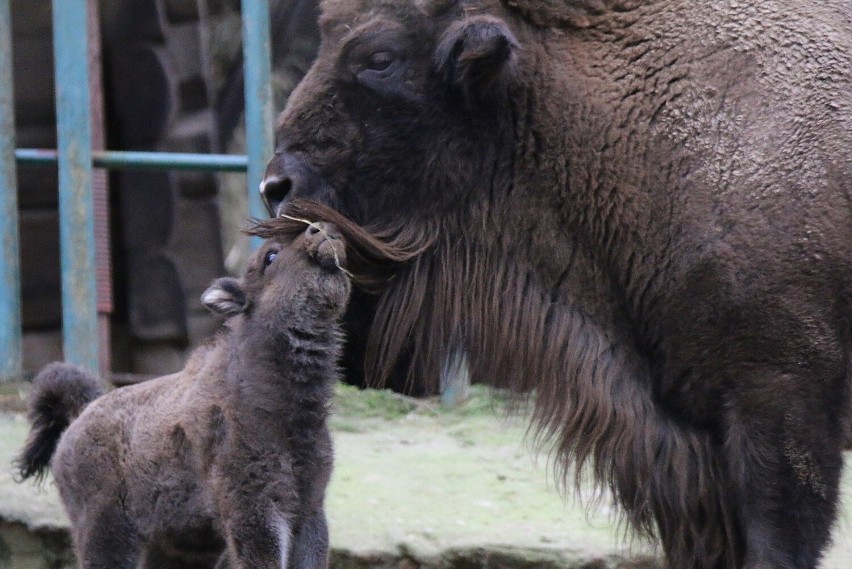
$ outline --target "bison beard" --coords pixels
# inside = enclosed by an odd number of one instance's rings
[[[379,296],[364,360],[373,385],[382,385],[397,371],[400,357],[409,362],[409,383],[425,384],[433,392],[452,340],[464,337],[473,379],[533,396],[534,438],[539,445],[555,442],[557,477],[562,481],[572,467],[578,489],[588,473],[607,487],[624,508],[630,525],[647,537],[659,535],[669,556],[687,567],[713,567],[724,560],[724,550],[740,546],[734,512],[720,489],[725,483],[715,442],[709,434],[684,429],[656,408],[642,362],[634,360],[577,308],[563,305],[524,268],[509,263],[469,231],[471,226],[451,227],[447,220],[390,228],[361,228],[326,206],[299,200],[289,203],[285,213],[291,217],[334,222],[347,242],[347,257],[356,282]],[[263,237],[299,231],[304,225],[294,219],[282,217],[258,222],[251,232]]]
[[[576,469],[611,489],[634,528],[659,537],[671,569],[808,569],[817,566],[836,516],[844,430],[850,423],[852,364],[852,147],[852,41],[842,0],[817,3],[783,0],[758,3],[607,0],[400,0],[324,0],[323,45],[316,63],[291,98],[279,122],[277,155],[270,160],[263,188],[270,209],[281,212],[298,197],[319,201],[345,214],[407,254],[375,267],[372,329],[364,350],[368,373],[381,380],[405,370],[419,386],[435,381],[451,342],[461,339],[475,379],[532,394],[538,440],[553,442],[561,471]]]

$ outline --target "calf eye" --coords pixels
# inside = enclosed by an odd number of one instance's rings
[[[265,254],[264,259],[264,267],[270,265],[277,256],[278,252],[274,250],[270,250]]]

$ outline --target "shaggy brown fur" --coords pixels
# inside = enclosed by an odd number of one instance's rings
[[[84,569],[134,569],[141,556],[142,567],[212,567],[224,547],[234,569],[320,569],[328,566],[328,538],[323,501],[332,466],[332,448],[326,421],[342,338],[338,323],[350,293],[350,283],[337,264],[347,258],[334,226],[296,224],[299,235],[279,233],[266,241],[253,257],[242,279],[218,279],[201,298],[208,307],[228,316],[225,332],[193,354],[183,372],[111,392],[98,399],[97,381],[70,365],[52,364],[36,378],[29,414],[33,429],[19,461],[21,477],[41,476],[49,463],[71,521],[79,566]]]
[[[849,423],[852,373],[852,24],[845,0],[748,2],[664,0],[325,0],[321,22],[323,41],[318,60],[292,96],[279,122],[278,148],[268,167],[263,193],[274,211],[296,198],[310,198],[329,205],[376,231],[425,248],[374,302],[355,297],[351,313],[372,316],[372,339],[364,349],[369,372],[390,378],[406,366],[415,385],[433,386],[450,343],[461,338],[476,379],[536,392],[536,423],[543,438],[553,440],[562,470],[587,465],[597,480],[611,488],[636,528],[659,537],[671,568],[810,569],[818,564],[836,514],[844,425]]]

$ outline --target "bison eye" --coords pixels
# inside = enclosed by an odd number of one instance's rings
[[[382,92],[394,92],[394,84],[401,83],[404,72],[403,60],[396,52],[384,50],[386,51],[375,51],[361,61],[355,68],[355,75],[359,83],[369,88]]]
[[[417,62],[409,57],[413,48],[403,29],[393,29],[376,31],[366,37],[351,41],[341,48],[341,62],[346,68],[345,76],[353,82],[382,96],[418,101],[421,97],[414,80],[416,75],[414,66]]]
[[[265,267],[271,264],[277,256],[278,252],[274,250],[270,250],[265,254],[263,263]]]
[[[386,51],[379,51],[372,54],[366,63],[365,68],[367,70],[377,72],[382,72],[388,70],[391,66],[396,58],[393,53]]]

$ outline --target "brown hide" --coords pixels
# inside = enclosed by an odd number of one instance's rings
[[[847,1],[770,0],[759,2],[663,0],[468,0],[430,12],[412,0],[326,0],[323,4],[321,53],[279,119],[277,148],[262,188],[270,209],[277,210],[296,198],[314,198],[385,234],[420,236],[431,244],[399,273],[377,302],[366,357],[370,374],[385,378],[406,362],[415,381],[433,383],[454,340],[467,350],[475,379],[536,393],[535,421],[542,438],[553,442],[562,470],[589,465],[594,478],[612,491],[635,528],[659,537],[671,568],[812,568],[818,563],[836,514],[844,425],[849,425],[852,346],[852,14]]]

